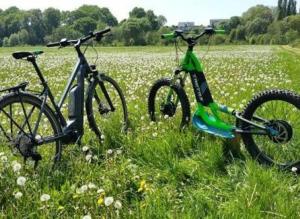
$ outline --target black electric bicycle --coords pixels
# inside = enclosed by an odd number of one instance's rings
[[[99,32],[91,33],[89,35],[77,40],[71,40],[63,39],[59,42],[47,44],[47,47],[57,47],[62,48],[73,45],[78,55],[78,61],[75,68],[68,81],[59,103],[57,104],[51,91],[36,62],[36,58],[43,53],[42,51],[34,52],[17,52],[12,54],[15,59],[22,59],[31,62],[41,82],[43,89],[41,92],[35,93],[27,89],[28,81],[17,86],[2,90],[1,92],[9,92],[0,99],[0,127],[1,135],[0,142],[8,144],[14,154],[21,154],[25,161],[29,158],[33,159],[35,168],[40,163],[54,163],[60,160],[62,151],[62,144],[79,143],[84,133],[84,101],[86,110],[87,118],[90,127],[101,141],[102,135],[101,128],[104,122],[115,127],[119,125],[120,130],[126,131],[128,124],[127,108],[124,96],[121,89],[113,79],[104,74],[97,71],[95,65],[89,65],[84,55],[86,50],[83,53],[80,48],[86,42],[93,39],[99,42],[106,33],[110,32],[109,28]],[[68,120],[65,119],[62,112],[63,104],[69,94],[68,111]],[[87,95],[85,100],[85,79],[88,82]],[[87,44],[86,49],[88,48],[89,44]],[[76,83],[73,82],[77,79]]]

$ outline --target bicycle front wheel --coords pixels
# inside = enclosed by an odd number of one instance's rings
[[[42,143],[47,139],[51,138],[60,134],[61,132],[61,127],[53,112],[45,103],[43,107],[41,99],[33,95],[26,93],[11,93],[1,98],[0,103],[0,141],[2,146],[8,146],[6,151],[11,151],[14,155],[18,155],[20,161],[29,159],[34,161],[32,164],[36,165],[37,163],[42,166],[47,167],[53,166],[53,162],[57,162],[61,158],[62,143],[58,140],[54,141],[51,143]]]
[[[108,76],[104,75],[100,75],[100,79],[97,78],[93,80],[89,86],[88,90],[88,94],[86,102],[86,108],[87,116],[90,127],[95,133],[99,138],[103,140],[103,133],[105,129],[105,135],[111,134],[111,136],[115,135],[116,136],[121,132],[126,132],[128,127],[128,115],[126,102],[122,91],[117,82]]]

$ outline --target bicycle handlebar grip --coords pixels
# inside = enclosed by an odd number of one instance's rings
[[[219,29],[221,30],[214,30],[216,34],[225,34],[227,32],[224,30]]]
[[[103,35],[111,31],[111,27],[110,29],[109,27],[105,29],[95,34],[97,34]]]
[[[60,43],[58,42],[54,42],[56,43],[50,43],[45,46],[49,47],[55,47],[60,46]]]
[[[170,33],[166,34],[162,34],[161,37],[163,39],[170,40],[175,38],[175,34],[173,33]]]

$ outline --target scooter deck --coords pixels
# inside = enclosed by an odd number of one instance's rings
[[[224,138],[231,139],[235,138],[235,136],[232,132],[228,131],[223,131],[225,130],[218,129],[214,127],[206,125],[203,121],[202,119],[197,116],[193,116],[193,117],[192,121],[194,126],[198,129],[204,132],[218,136]]]

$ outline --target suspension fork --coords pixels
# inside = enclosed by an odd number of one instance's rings
[[[108,93],[106,88],[105,87],[105,86],[101,77],[101,74],[98,73],[96,79],[95,79],[98,84],[99,84],[102,91],[110,107],[110,109],[113,113],[115,110],[115,108]],[[94,95],[94,96],[98,104],[101,104],[101,101],[97,94],[96,89]]]
[[[177,69],[174,71],[174,75],[171,81],[171,85],[175,84],[177,81],[178,79],[180,82],[180,86],[181,84],[182,88],[184,88],[186,79],[188,74],[185,72],[183,77],[178,76],[182,71],[181,69]],[[167,96],[166,101],[167,103],[171,101],[173,96],[174,92],[172,88],[171,87]],[[180,97],[176,96],[175,105],[177,109],[177,106],[179,102],[179,98]]]

